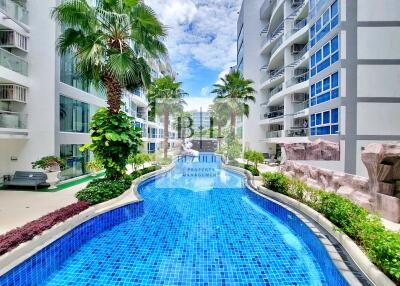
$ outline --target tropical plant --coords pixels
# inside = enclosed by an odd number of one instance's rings
[[[176,82],[172,76],[166,76],[161,78],[156,79],[150,86],[147,95],[148,102],[150,107],[151,107],[150,114],[156,114],[162,116],[163,120],[164,128],[164,133],[163,154],[165,160],[168,156],[169,130],[169,126],[170,120],[171,115],[177,114],[183,112],[183,105],[187,103],[182,99],[187,95],[181,88],[182,82]]]
[[[31,163],[33,169],[42,169],[48,172],[57,171],[61,169],[65,168],[66,164],[64,160],[56,156],[45,156],[40,159],[36,161]]]
[[[52,10],[52,16],[64,29],[58,40],[58,47],[61,55],[71,53],[76,61],[76,71],[84,82],[92,84],[97,88],[106,90],[110,114],[117,114],[120,110],[123,89],[132,89],[143,86],[147,86],[151,80],[151,70],[148,64],[148,60],[158,58],[166,53],[166,48],[161,41],[166,34],[163,26],[157,19],[153,10],[142,1],[138,0],[97,0],[94,5],[90,5],[88,0],[65,0]]]
[[[100,108],[94,115],[90,124],[90,131],[92,138],[92,142],[85,145],[80,149],[83,150],[88,149],[93,152],[99,163],[105,167],[106,171],[106,177],[110,179],[118,179],[126,174],[126,166],[128,162],[128,156],[133,153],[138,152],[139,148],[142,144],[142,140],[141,139],[142,133],[140,128],[133,127],[132,122],[133,118],[121,111],[114,114],[109,114],[106,108]]]
[[[230,113],[231,129],[231,134],[236,137],[236,121],[238,115],[245,115],[247,118],[249,114],[249,107],[248,102],[255,102],[255,98],[252,94],[256,93],[253,87],[252,88],[253,81],[251,80],[244,79],[240,71],[237,70],[229,73],[224,77],[220,79],[222,83],[214,84],[214,90],[211,92],[217,95],[217,99],[224,101]]]
[[[137,170],[139,166],[143,166],[145,163],[150,161],[151,159],[148,153],[132,153],[128,158],[128,163],[132,165],[132,170],[133,168],[135,172]]]
[[[227,125],[229,117],[229,109],[225,100],[222,100],[215,98],[212,105],[210,106],[209,111],[209,112],[214,124],[217,126],[217,134],[218,148],[218,152],[222,151],[221,150],[222,131],[223,127]]]
[[[95,174],[96,173],[102,170],[103,169],[103,165],[97,160],[92,160],[86,163],[86,168],[90,171]]]

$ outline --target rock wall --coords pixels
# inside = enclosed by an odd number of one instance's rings
[[[340,161],[340,148],[338,143],[320,140],[315,141],[310,143],[294,143],[282,144],[281,147],[283,147],[285,151],[287,160],[313,160],[322,161],[320,160],[329,161]]]
[[[391,144],[372,144],[367,146],[362,154],[362,160],[366,166],[369,174],[369,179],[362,177],[326,169],[319,168],[289,160],[281,167],[281,171],[288,176],[302,180],[310,186],[337,193],[348,198],[354,202],[372,212],[377,212],[383,217],[397,223],[400,223],[400,142]],[[291,158],[303,156],[304,150],[300,148],[299,156],[291,154]],[[298,147],[294,146],[289,148],[289,153],[294,151]],[[304,156],[309,157],[306,152]]]

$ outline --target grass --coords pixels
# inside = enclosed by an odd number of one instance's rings
[[[22,191],[43,192],[56,192],[78,185],[84,183],[89,182],[95,179],[103,177],[105,175],[105,171],[99,173],[95,176],[88,175],[88,176],[75,179],[68,182],[58,184],[55,189],[43,188],[36,190],[35,189],[31,187],[19,188],[13,188],[1,186],[0,191],[10,191],[8,190],[15,191]]]

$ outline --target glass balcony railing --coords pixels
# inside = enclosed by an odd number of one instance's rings
[[[281,130],[277,131],[270,131],[266,133],[266,138],[277,138],[282,137],[283,131]]]
[[[280,36],[283,35],[284,31],[284,27],[285,23],[283,20],[272,32],[268,32],[268,33],[265,39],[262,44],[262,46],[264,46],[268,44]]]
[[[27,115],[25,114],[14,112],[4,111],[0,111],[0,128],[19,129],[27,129]]]
[[[300,127],[293,127],[289,130],[285,130],[285,136],[288,137],[307,137],[309,133],[309,129],[308,128]]]
[[[29,21],[28,22],[29,15],[28,10],[24,7],[17,3],[17,2],[9,0],[0,0],[0,10],[1,10],[8,16],[14,20],[15,20],[24,24],[28,25]]]
[[[1,48],[0,49],[0,65],[26,76],[28,75],[28,63],[23,59]]]
[[[268,119],[277,119],[282,118],[284,117],[284,113],[283,109],[281,110],[273,111],[265,113],[261,115],[261,120]]]
[[[293,76],[290,81],[288,86],[290,87],[291,86],[307,81],[309,78],[309,71],[299,74]]]
[[[277,4],[277,0],[264,0],[263,6],[262,4],[260,11],[261,17],[263,19],[264,19],[268,17],[274,9]]]
[[[309,108],[309,102],[308,100],[303,102],[294,103],[293,108],[293,113],[298,113],[308,108]]]
[[[271,81],[275,79],[280,78],[282,76],[284,76],[285,68],[286,67],[282,67],[272,70],[268,71],[263,77],[262,75],[262,83],[266,81]]]

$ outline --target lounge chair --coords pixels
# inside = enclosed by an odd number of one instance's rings
[[[4,182],[4,186],[9,187],[34,187],[36,191],[39,187],[48,187],[51,185],[47,183],[46,184],[47,176],[45,173],[39,172],[29,172],[17,171],[11,179],[12,180],[6,181]]]

